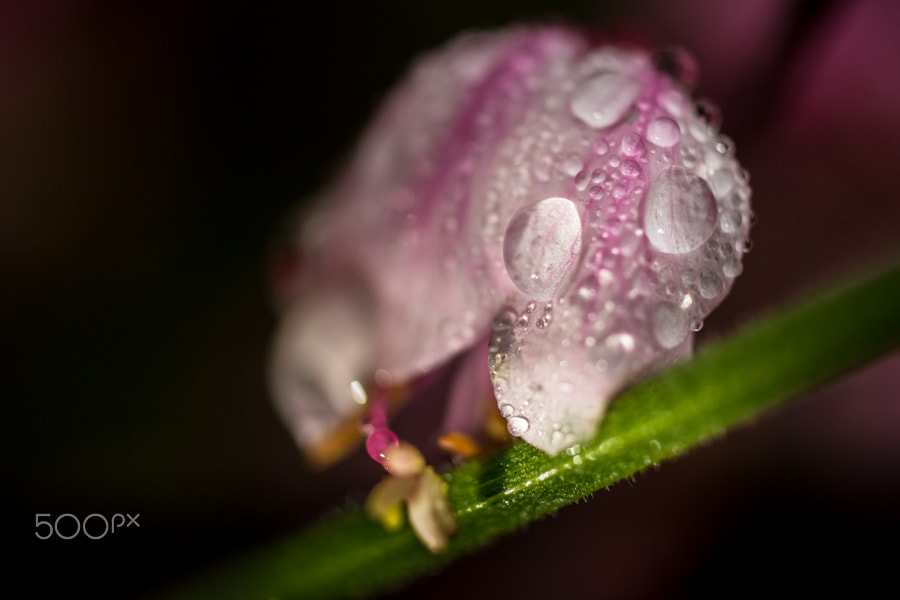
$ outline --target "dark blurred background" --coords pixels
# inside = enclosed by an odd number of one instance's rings
[[[144,2],[0,2],[0,391],[3,401],[4,540],[14,556],[8,570],[34,598],[88,593],[95,598],[128,598],[152,592],[251,548],[292,533],[332,506],[361,498],[380,472],[359,453],[326,474],[309,472],[272,410],[264,384],[266,349],[275,321],[267,296],[269,260],[286,215],[326,181],[381,98],[414,56],[469,28],[562,19],[615,39],[689,48],[701,66],[698,94],[716,99],[754,186],[755,244],[732,295],[707,322],[700,343],[719,337],[755,316],[830,281],[897,257],[900,241],[897,159],[900,154],[900,6],[890,0],[830,1],[537,2],[513,1],[233,4],[196,1]],[[896,355],[688,455],[600,494],[394,594],[403,598],[518,597],[712,597],[823,591],[838,583],[893,589],[900,531],[900,360]],[[140,525],[97,540],[37,540],[35,514],[140,513]]]

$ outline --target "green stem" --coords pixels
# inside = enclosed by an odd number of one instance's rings
[[[759,320],[729,338],[705,349],[693,360],[625,391],[614,404],[594,439],[554,458],[522,443],[445,473],[461,530],[446,552],[434,556],[424,549],[408,527],[396,534],[387,533],[356,509],[331,518],[281,544],[221,568],[176,591],[171,598],[334,598],[375,592],[405,582],[521,526],[684,451],[762,413],[765,409],[854,369],[900,345],[900,265]]]

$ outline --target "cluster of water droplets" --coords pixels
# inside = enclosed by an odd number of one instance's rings
[[[517,289],[494,320],[490,345],[490,367],[499,407],[510,432],[549,452],[558,452],[592,433],[611,396],[628,381],[690,355],[693,331],[699,330],[705,316],[720,302],[741,270],[741,254],[747,249],[750,217],[748,177],[734,159],[734,143],[718,133],[719,120],[712,105],[692,102],[683,83],[653,69],[650,56],[613,49],[591,51],[561,76],[548,69],[543,106],[526,117],[499,152],[509,159],[495,174],[492,188],[504,192],[517,209],[508,222],[502,242],[505,273]]]

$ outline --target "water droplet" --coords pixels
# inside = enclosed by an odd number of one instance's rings
[[[602,129],[611,125],[621,119],[636,99],[640,91],[640,84],[634,79],[621,73],[611,72],[603,72],[583,82],[576,90],[573,95],[570,107],[574,115],[592,128]]]
[[[545,309],[544,314],[537,320],[536,325],[538,329],[543,329],[550,325],[552,318],[552,305],[548,305]]]
[[[622,152],[627,156],[637,156],[643,153],[644,149],[643,141],[640,135],[634,132],[630,132],[624,136],[621,143]]]
[[[582,226],[581,219],[574,204],[566,198],[552,197],[540,201],[519,211],[511,220],[504,236],[503,245],[504,260],[508,274],[515,285],[528,296],[540,300],[552,299],[576,264],[580,256],[582,244],[581,234]]]
[[[703,327],[704,324],[702,319],[697,319],[692,321],[690,327],[692,331],[696,332],[700,331]]]
[[[582,158],[578,155],[573,153],[566,157],[562,165],[563,171],[571,177],[575,177],[583,169],[584,165]]]
[[[650,122],[647,128],[647,136],[650,142],[660,147],[669,148],[679,141],[681,134],[678,124],[673,120],[667,117],[659,117]]]
[[[697,159],[696,155],[692,152],[686,152],[682,149],[682,164],[686,167],[691,169],[696,167],[697,163]]]
[[[724,198],[733,188],[735,180],[732,172],[727,168],[721,168],[714,173],[710,178],[710,186],[717,198]]]
[[[501,416],[505,419],[511,418],[514,412],[514,407],[509,404],[502,404],[500,407],[500,412]]]
[[[580,191],[584,191],[588,186],[590,182],[590,176],[584,169],[574,176],[574,181],[576,188]]]
[[[494,394],[497,400],[500,401],[505,397],[507,388],[508,388],[508,383],[506,379],[498,376],[493,376],[492,378],[494,390]],[[502,413],[502,406],[510,406],[503,404],[505,405],[501,405],[501,415]],[[511,411],[512,407],[510,407]]]
[[[735,210],[727,210],[722,213],[719,220],[719,226],[722,231],[726,233],[732,233],[736,232],[742,223],[742,217],[740,212]]]
[[[711,299],[720,295],[723,290],[723,283],[716,273],[708,269],[704,269],[700,271],[699,278],[699,287],[701,295],[707,299]]]
[[[715,198],[708,184],[689,170],[681,167],[672,167],[665,170],[653,183],[648,191],[644,216],[644,228],[651,243],[662,252],[673,254],[683,254],[699,248],[712,234],[717,221],[717,207]]]
[[[635,160],[628,159],[623,162],[620,169],[622,175],[628,178],[632,179],[641,176],[641,168]]]
[[[676,347],[688,336],[689,322],[687,314],[674,304],[670,302],[661,302],[655,307],[652,317],[652,328],[657,341],[662,347],[667,349]]]
[[[723,272],[727,277],[732,278],[737,277],[742,271],[742,263],[738,258],[734,257],[726,261],[723,265]]]
[[[594,152],[598,155],[605,155],[609,150],[609,144],[605,140],[601,139],[595,143],[594,148]]]
[[[675,88],[670,88],[661,92],[657,97],[657,101],[661,107],[673,116],[680,117],[684,115],[686,111],[686,100],[684,95]]]
[[[511,436],[518,437],[529,431],[530,423],[526,418],[517,416],[507,418],[507,429]]]
[[[728,137],[724,135],[720,137],[715,146],[716,151],[720,154],[726,156],[733,156],[735,152],[735,145],[733,141]]]
[[[716,105],[707,100],[698,100],[695,105],[695,114],[700,122],[711,127],[716,128],[721,124],[721,113]]]

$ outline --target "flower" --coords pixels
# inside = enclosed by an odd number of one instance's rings
[[[422,457],[387,427],[388,388],[429,373],[459,353],[469,352],[451,396],[444,447],[463,457],[478,452],[478,433],[490,428],[478,403],[493,395],[509,434],[553,454],[590,437],[616,392],[629,382],[688,356],[703,318],[723,299],[741,268],[741,253],[747,249],[750,219],[748,176],[734,160],[734,142],[718,133],[718,113],[710,104],[691,102],[687,85],[697,77],[692,60],[682,51],[651,56],[642,50],[593,45],[570,29],[546,27],[467,35],[420,61],[387,100],[348,165],[299,232],[295,245],[305,268],[281,281],[286,310],[273,352],[272,383],[280,410],[302,448],[317,462],[330,463],[346,449],[344,424],[369,407],[362,425],[370,455],[393,474],[370,495],[369,513],[389,527],[397,525],[406,499],[413,527],[430,550],[441,550],[456,529],[443,481],[420,459],[412,473],[392,472],[389,456]]]
[[[299,291],[289,302],[275,346],[272,379],[278,406],[302,447],[319,447],[343,421],[360,411],[349,392],[351,381],[407,381],[432,370],[460,352],[489,350],[487,363],[495,397],[510,434],[553,454],[591,435],[616,391],[635,379],[690,355],[693,331],[722,299],[740,271],[750,223],[748,177],[734,159],[734,143],[719,134],[715,108],[692,102],[685,82],[694,79],[693,65],[679,52],[652,57],[642,50],[594,46],[570,28],[521,28],[468,35],[416,63],[410,74],[387,99],[348,165],[322,197],[318,211],[305,222],[295,241],[307,269],[288,286]]]

